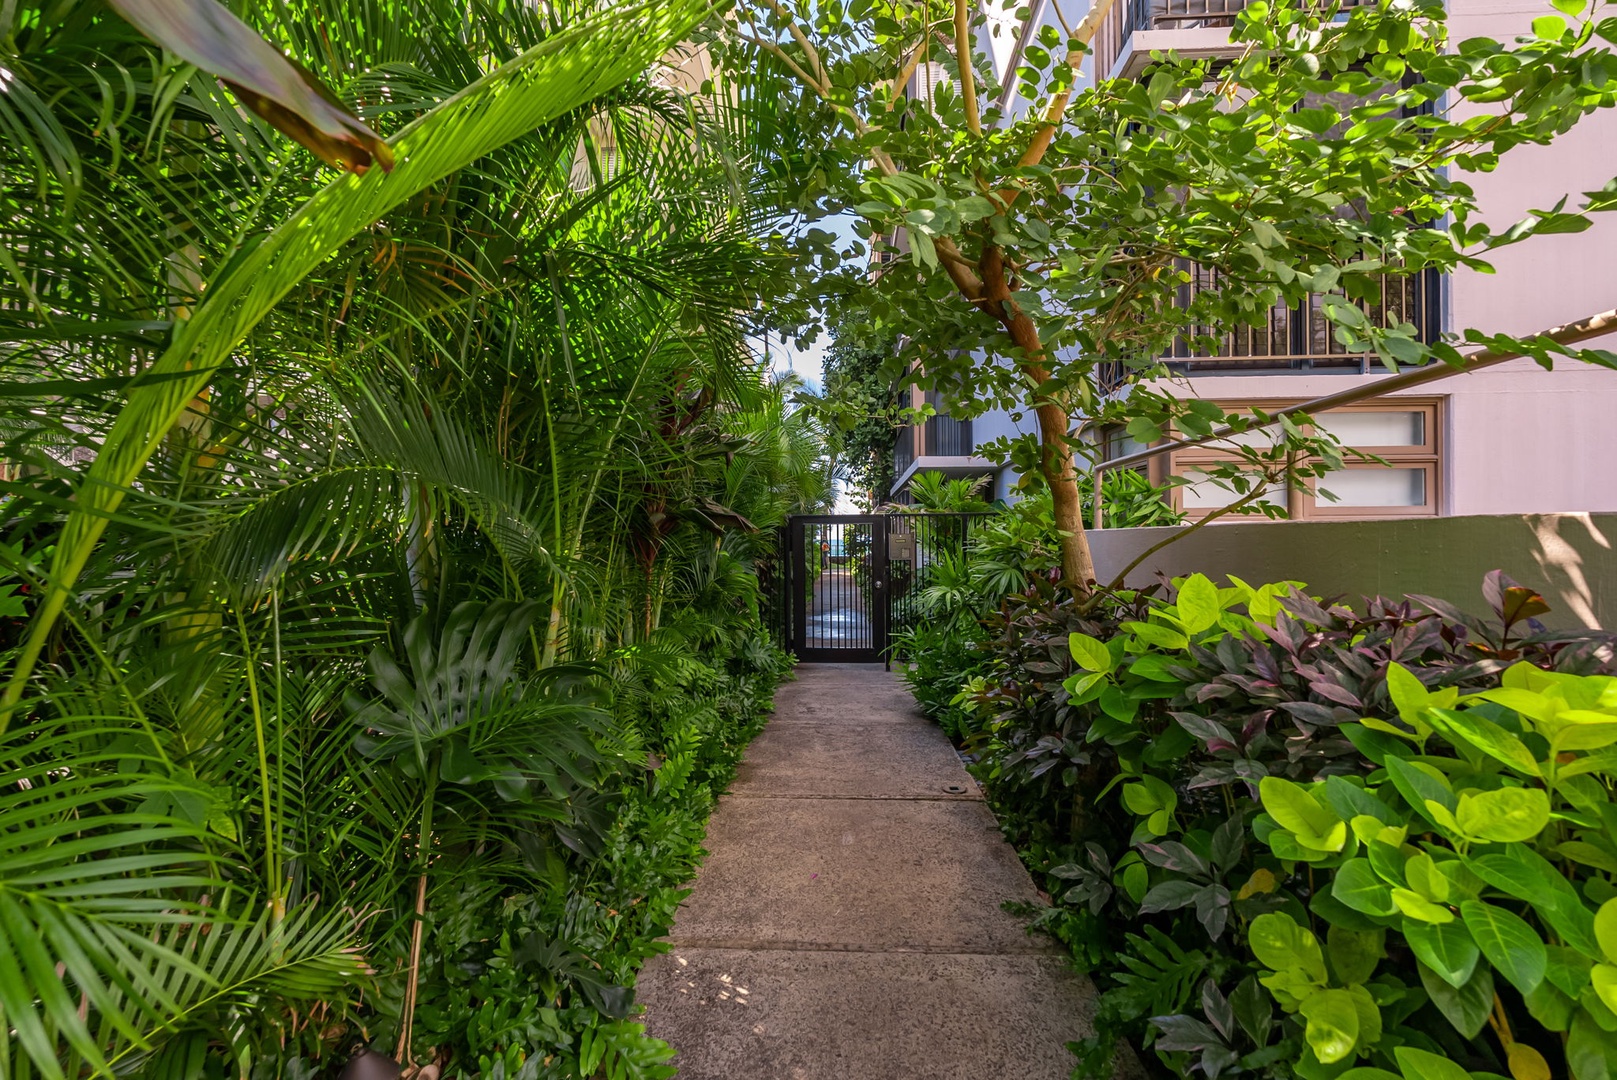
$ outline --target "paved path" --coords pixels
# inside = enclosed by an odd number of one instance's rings
[[[676,1047],[681,1080],[1067,1080],[1074,1062],[1064,1045],[1086,1033],[1094,991],[1046,941],[1026,935],[1021,920],[1000,910],[1006,900],[1037,902],[1039,896],[943,733],[919,715],[898,678],[873,665],[804,665],[777,696],[777,714],[747,752],[735,783],[714,814],[706,841],[710,852],[674,925],[671,951],[648,962],[638,984],[650,1031]]]

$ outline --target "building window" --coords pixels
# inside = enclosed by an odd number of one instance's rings
[[[1384,459],[1385,464],[1347,459],[1343,468],[1307,481],[1305,490],[1276,485],[1262,497],[1295,520],[1343,520],[1382,517],[1436,516],[1439,507],[1441,449],[1438,399],[1398,399],[1350,406],[1317,415],[1314,426],[1335,435],[1345,446]],[[1157,483],[1171,474],[1189,481],[1173,490],[1173,505],[1194,519],[1236,500],[1237,495],[1207,478],[1201,467],[1236,460],[1225,444],[1184,448],[1164,455],[1166,462],[1153,472]],[[1229,440],[1260,447],[1273,445],[1275,429],[1266,427]],[[1231,413],[1255,406],[1271,413],[1290,402],[1241,402],[1221,405]],[[1238,515],[1228,520],[1250,520],[1250,515]]]

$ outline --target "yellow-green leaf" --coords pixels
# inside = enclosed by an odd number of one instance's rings
[[[1391,890],[1392,901],[1402,913],[1409,917],[1428,923],[1445,923],[1453,921],[1455,917],[1452,911],[1428,900],[1409,889],[1398,887]]]
[[[1455,816],[1460,830],[1467,836],[1487,841],[1509,843],[1529,840],[1538,835],[1549,823],[1550,811],[1548,796],[1542,789],[1505,788],[1496,791],[1461,794]]]

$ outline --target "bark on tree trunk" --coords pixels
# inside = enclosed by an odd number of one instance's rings
[[[1070,420],[1064,409],[1054,404],[1044,404],[1037,409],[1041,440],[1041,470],[1051,490],[1055,524],[1060,531],[1063,577],[1080,593],[1088,592],[1096,575],[1082,515],[1082,502],[1067,433]]]
[[[984,297],[1021,354],[1016,363],[1032,387],[1040,431],[1040,469],[1051,491],[1055,524],[1060,532],[1063,578],[1080,594],[1088,593],[1096,576],[1082,515],[1082,505],[1068,432],[1071,422],[1069,410],[1049,393],[1050,376],[1041,339],[1031,318],[1014,303],[1001,252],[994,246],[987,247],[980,262]]]

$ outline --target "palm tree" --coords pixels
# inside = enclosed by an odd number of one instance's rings
[[[200,1057],[329,1052],[313,1016],[339,1030],[376,968],[382,981],[363,1007],[384,1047],[408,1059],[415,978],[434,939],[428,895],[467,876],[544,888],[604,824],[592,786],[640,761],[640,739],[605,723],[599,671],[577,663],[650,632],[642,612],[749,602],[746,544],[703,527],[772,522],[816,483],[775,389],[763,381],[746,351],[763,259],[745,177],[725,154],[721,119],[642,75],[703,11],[700,3],[646,5],[597,14],[490,3],[283,4],[268,31],[391,135],[396,166],[330,182],[196,70],[164,67],[160,52],[97,3],[6,8],[5,186],[0,345],[7,372],[3,438],[11,484],[3,562],[27,591],[31,620],[4,626],[13,666],[0,740],[0,1013],[17,1038],[0,1046],[0,1072],[15,1076],[181,1070]],[[458,641],[457,601],[470,597],[500,645],[497,707],[441,724],[410,711],[430,680],[420,641]],[[652,589],[623,540],[654,504],[679,515]],[[342,703],[367,667],[398,722]],[[555,960],[564,982],[608,1002],[588,964]],[[666,419],[696,402],[696,421],[671,434]]]

